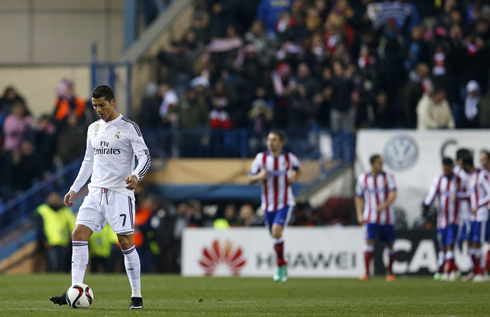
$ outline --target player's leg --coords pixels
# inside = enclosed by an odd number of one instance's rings
[[[100,189],[95,188],[95,189],[89,191],[89,193],[85,198],[78,212],[74,231],[72,233],[72,262],[71,267],[72,285],[78,283],[83,283],[86,269],[88,265],[89,258],[88,241],[93,232],[100,232],[105,225],[106,221],[99,209],[99,201],[97,197],[100,193]],[[50,300],[55,304],[63,305],[67,304],[65,293],[62,294],[64,295],[51,297]]]
[[[456,241],[459,227],[456,223],[452,225],[448,226],[447,231],[446,240],[445,238],[446,252],[445,256],[446,260],[445,267],[445,272],[448,276],[448,281],[455,281],[458,270],[457,266],[455,262],[455,257],[454,248]]]
[[[287,271],[287,263],[284,257],[284,246],[283,231],[285,227],[288,223],[292,213],[293,207],[285,206],[285,207],[277,211],[272,222],[271,232],[274,243],[274,248],[276,253],[277,263],[277,272],[275,276],[274,275],[274,280],[285,282],[287,282],[288,278]]]
[[[490,248],[486,253],[485,259],[484,272],[488,279],[488,275],[490,274]],[[490,241],[490,221],[487,220],[486,222],[485,237],[485,242],[489,243]]]
[[[374,242],[379,226],[378,224],[367,223],[365,226],[366,230],[366,243],[364,247],[364,253],[365,271],[365,275],[361,276],[359,280],[368,280],[370,276],[370,268],[371,260],[373,259],[374,255]]]
[[[395,259],[396,251],[392,248],[395,241],[395,236],[394,225],[388,225],[380,225],[380,236],[381,240],[385,243],[385,248],[384,252],[388,255],[388,263],[386,267],[386,280],[391,281],[395,280],[395,276],[392,271],[393,263]]]
[[[481,221],[477,227],[476,226],[475,235],[473,241],[473,246],[474,250],[473,254],[474,258],[474,263],[473,261],[475,277],[473,279],[474,282],[480,282],[484,281],[483,270],[481,266],[482,254],[482,246],[484,242],[486,225],[486,221]]]
[[[439,249],[437,263],[438,267],[438,271],[434,274],[434,280],[447,280],[448,276],[444,275],[444,271],[446,256],[446,246],[447,232],[447,228],[439,228],[438,231],[437,236],[438,234]]]
[[[143,309],[143,304],[141,289],[141,264],[139,256],[134,244],[133,236],[134,230],[135,206],[135,202],[132,198],[120,193],[109,190],[107,193],[107,204],[105,207],[106,217],[111,227],[117,235],[124,258],[125,267],[132,291],[130,309]]]

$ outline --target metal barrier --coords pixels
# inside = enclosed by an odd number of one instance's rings
[[[11,229],[33,214],[38,206],[44,203],[46,198],[51,192],[56,191],[60,193],[63,197],[69,189],[77,175],[83,158],[79,158],[65,167],[59,172],[55,173],[45,180],[38,183],[25,192],[21,194],[12,200],[0,206],[0,238],[4,236]]]
[[[168,158],[246,158],[254,157],[259,152],[266,150],[266,141],[268,132],[258,133],[251,129],[213,130],[205,129],[162,129],[148,128],[142,129],[146,142],[153,157]],[[333,135],[327,130],[286,129],[287,140],[284,147],[296,154],[298,158],[304,158],[317,159],[322,158],[353,162],[355,138],[354,133],[344,132]]]

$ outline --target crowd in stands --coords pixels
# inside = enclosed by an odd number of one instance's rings
[[[57,88],[57,93],[52,112],[41,115],[37,118],[33,118],[26,101],[14,87],[7,87],[0,99],[0,175],[2,181],[0,188],[0,195],[1,203],[5,203],[20,193],[30,188],[36,183],[45,179],[59,169],[83,155],[85,151],[86,133],[86,127],[97,118],[93,109],[84,99],[78,98],[74,95],[73,83],[63,78]]]
[[[181,39],[177,39],[157,56],[161,66],[160,87],[152,84],[142,105],[141,124],[146,127],[205,128],[219,130],[247,127],[259,132],[269,127],[282,128],[310,128],[318,126],[330,129],[334,132],[359,128],[416,128],[421,129],[490,128],[490,94],[488,90],[488,76],[490,64],[490,3],[478,0],[458,1],[454,0],[436,1],[414,0],[385,1],[361,0],[203,0],[198,2],[190,27]]]

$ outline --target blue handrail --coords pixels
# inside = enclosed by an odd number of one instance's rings
[[[38,183],[23,193],[6,203],[0,206],[0,237],[30,216],[40,204],[44,203],[45,199],[50,192],[56,191],[63,195],[71,185],[77,174],[82,162],[82,157],[65,166],[62,170],[53,174],[46,179]]]

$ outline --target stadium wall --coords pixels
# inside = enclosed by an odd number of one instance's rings
[[[455,159],[455,154],[458,148],[467,148],[473,152],[475,166],[479,166],[479,155],[481,150],[490,148],[488,141],[489,130],[418,131],[412,130],[385,130],[381,131],[363,130],[358,133],[356,145],[356,161],[355,166],[356,176],[363,172],[370,171],[369,157],[376,153],[383,156],[385,162],[384,169],[394,175],[397,187],[397,198],[394,204],[398,214],[397,219],[403,212],[410,227],[421,214],[421,205],[435,177],[442,174],[441,162],[443,157],[447,156]]]

